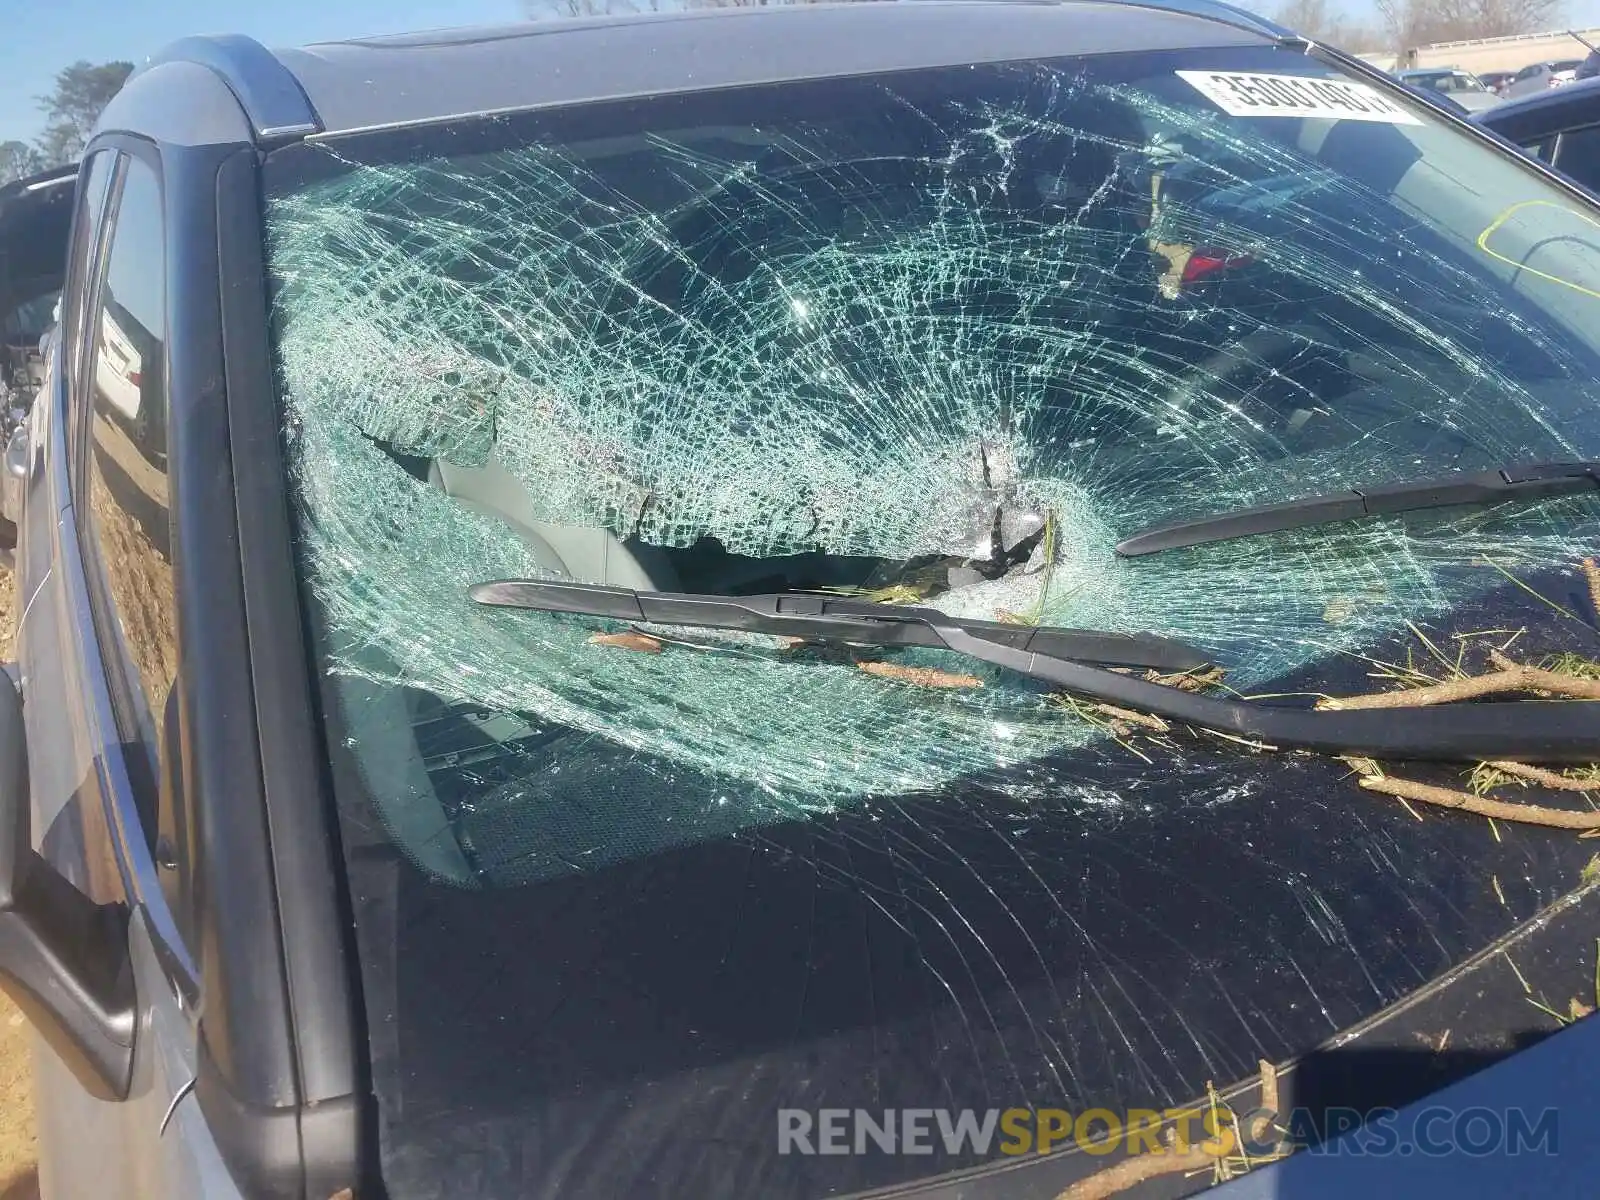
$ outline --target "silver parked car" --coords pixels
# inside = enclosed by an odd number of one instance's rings
[[[1524,67],[1517,71],[1506,85],[1502,94],[1505,99],[1511,99],[1561,86],[1574,80],[1584,61],[1579,59],[1537,62]]]
[[[1444,95],[1469,112],[1481,111],[1498,103],[1500,98],[1473,73],[1457,68],[1428,68],[1401,71],[1396,74],[1400,80],[1414,87],[1426,88]]]

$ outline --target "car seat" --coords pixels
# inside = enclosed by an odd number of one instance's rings
[[[517,533],[541,568],[557,576],[581,582],[652,591],[678,591],[677,575],[663,550],[634,540],[622,541],[610,529],[540,521],[534,514],[532,498],[525,484],[505,468],[493,450],[482,467],[465,467],[443,459],[432,460],[429,481],[466,507],[497,518]]]

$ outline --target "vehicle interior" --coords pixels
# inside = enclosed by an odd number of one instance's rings
[[[24,404],[42,382],[43,362],[39,343],[53,324],[55,307],[63,282],[65,250],[69,236],[76,172],[56,171],[0,188],[0,381]]]
[[[1189,450],[1161,434],[1175,413],[1197,421],[1208,408],[1254,441],[1254,452],[1290,462],[1312,460],[1357,429],[1382,427],[1430,465],[1443,470],[1475,464],[1485,455],[1465,428],[1438,419],[1395,364],[1403,356],[1435,352],[1370,314],[1367,298],[1319,276],[1304,263],[1251,252],[1254,247],[1300,243],[1308,256],[1379,255],[1389,240],[1418,241],[1407,260],[1433,313],[1536,389],[1560,390],[1554,361],[1454,296],[1453,249],[1412,228],[1398,209],[1378,209],[1346,183],[1353,171],[1426,204],[1433,182],[1411,169],[1417,153],[1398,138],[1377,154],[1370,134],[1355,152],[1284,121],[1277,149],[1232,153],[1221,143],[1206,145],[1131,105],[1106,104],[1075,127],[1026,140],[1012,153],[1009,190],[985,194],[972,214],[985,222],[1067,231],[1077,255],[1095,263],[1092,291],[1026,299],[1027,279],[968,280],[939,303],[951,321],[983,313],[1001,319],[1025,301],[1032,324],[1080,333],[1095,330],[1143,347],[1174,366],[1163,402],[1106,416],[1126,423],[1118,438],[1101,438],[1097,453],[1129,456],[1128,473],[1157,446],[1163,471]],[[708,281],[736,290],[792,246],[804,249],[819,235],[861,238],[870,218],[882,237],[939,218],[936,199],[952,186],[945,173],[892,139],[875,142],[869,132],[841,154],[834,126],[827,149],[721,129],[686,129],[645,139],[612,138],[567,150],[603,186],[640,202],[670,204],[671,250],[643,256],[629,267],[629,284],[666,312],[694,304]],[[680,549],[598,528],[540,519],[528,487],[491,447],[479,464],[429,457],[421,476],[467,507],[494,515],[519,532],[539,563],[557,576],[643,590],[741,593],[836,586],[884,587],[903,582],[898,572],[927,573],[928,559],[809,554],[769,557],[729,554],[710,536]],[[761,184],[718,184],[689,195],[662,193],[652,162],[662,140],[712,153],[738,153],[760,166]],[[1086,405],[1139,394],[1139,363],[1107,355],[1092,375],[1046,382],[1038,420],[1076,421]],[[1318,248],[1293,224],[1307,202],[1340,214],[1345,233]],[[607,315],[616,322],[649,320],[629,298]],[[1234,245],[1195,247],[1199,235],[1164,227],[1204,225],[1209,241],[1232,237]],[[1197,357],[1197,331],[1214,325],[1219,345]],[[1244,432],[1222,399],[1250,407],[1252,426]],[[1142,148],[1166,144],[1183,157],[1165,165]],[[1440,354],[1434,371],[1454,374],[1459,367]],[[991,353],[1025,354],[1001,342]],[[1188,256],[1173,277],[1173,252]],[[965,167],[979,181],[987,163]]]

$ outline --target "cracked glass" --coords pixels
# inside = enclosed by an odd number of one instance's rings
[[[428,882],[428,907],[475,929],[565,888],[580,898],[737,850],[748,902],[800,869],[817,905],[860,904],[839,926],[776,923],[770,954],[808,964],[772,972],[814,993],[751,1056],[804,1045],[816,1021],[875,1031],[872,1055],[918,1055],[931,1104],[959,1077],[1012,1097],[1175,1095],[1355,1020],[1475,948],[1471,923],[1440,934],[1435,898],[1408,893],[1389,826],[1354,840],[1411,915],[1389,919],[1387,951],[1346,930],[1363,899],[1267,853],[1289,925],[1347,953],[1332,984],[1304,957],[1252,959],[1305,984],[1295,1017],[1174,943],[1111,952],[1081,912],[1099,862],[1064,847],[1178,809],[1185,819],[1283,789],[1321,796],[1338,768],[1199,748],[1157,765],[1117,753],[1107,729],[1038,684],[939,650],[793,646],[780,638],[478,607],[471,585],[519,576],[726,595],[808,589],[919,603],[962,616],[1169,635],[1206,650],[1238,690],[1306,693],[1329,689],[1412,628],[1492,611],[1524,576],[1561,573],[1600,542],[1600,506],[1592,495],[1317,527],[1123,560],[1115,543],[1147,525],[1291,497],[1526,462],[1599,459],[1600,234],[1594,208],[1408,101],[1326,86],[1339,72],[1300,54],[1238,49],[988,65],[589,106],[307,143],[267,164],[266,235],[291,487],[349,844],[380,847]],[[1153,956],[1208,977],[1242,1025],[1150,1015]],[[831,937],[879,947],[920,1000],[828,991]],[[903,1160],[857,1179],[796,1184],[792,1194],[893,1182],[931,1166]],[[407,1171],[494,1126],[487,1117],[409,1152]],[[1084,943],[1073,980],[1041,946],[1076,929]],[[963,677],[948,688],[861,668],[879,662]],[[715,961],[754,971],[764,954],[732,933]],[[690,1002],[633,1019],[688,1035]],[[1159,883],[1198,904],[1216,883],[1181,875]],[[856,1079],[837,1038],[823,1073]],[[932,1015],[921,1025],[888,1016],[900,1002]],[[1529,867],[1527,905],[1549,892]],[[390,960],[380,992],[409,969]]]

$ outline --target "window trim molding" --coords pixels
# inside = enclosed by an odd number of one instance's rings
[[[125,156],[117,146],[102,145],[86,153],[82,163],[88,165],[103,153],[111,163],[106,185],[93,214],[80,213],[75,221],[70,243],[68,271],[63,283],[63,300],[58,324],[67,394],[68,476],[73,502],[77,503],[77,481],[80,474],[76,461],[77,439],[73,436],[79,416],[77,393],[84,369],[84,351],[78,336],[83,319],[80,309],[99,290],[110,200],[117,191]],[[79,246],[80,220],[92,220],[94,226],[87,234],[83,263],[74,261]],[[92,172],[81,167],[76,197],[80,203],[83,198]]]
[[[69,377],[68,478],[72,496],[96,659],[104,678],[143,837],[142,849],[149,854],[155,845],[159,799],[162,712],[151,712],[151,738],[127,725],[141,701],[142,689],[129,674],[130,657],[122,636],[104,562],[100,556],[87,493],[92,437],[91,369],[94,362],[97,336],[84,327],[76,345],[71,344],[72,329],[62,331],[76,369]],[[162,264],[163,356],[169,357],[170,312],[166,274],[166,186],[157,149],[141,139],[118,137],[98,141],[87,154],[108,151],[117,154],[99,214],[99,225],[93,247],[93,269],[86,274],[83,302],[77,315],[85,322],[98,311],[106,282],[131,159],[136,159],[151,171],[156,181],[162,219]],[[170,548],[170,478],[167,497]],[[136,756],[128,751],[137,744],[144,752]],[[162,395],[163,407],[170,408],[169,396]]]
[[[100,762],[101,802],[105,807],[105,829],[125,884],[127,903],[145,910],[148,926],[161,957],[163,972],[187,1011],[197,1015],[200,990],[197,948],[180,924],[163,888],[154,853],[154,813],[141,807],[136,790],[141,783],[118,724],[118,689],[128,685],[120,667],[109,660],[101,632],[105,621],[116,616],[103,610],[106,600],[100,562],[80,512],[87,425],[79,387],[88,350],[69,323],[71,315],[64,301],[59,331],[61,427],[57,434],[61,462],[63,497],[71,506],[63,512],[62,569],[74,615],[72,619],[81,668],[92,681],[92,723],[106,751]],[[63,291],[78,284],[84,308],[99,297],[108,263],[107,248],[114,225],[112,199],[118,197],[129,157],[138,157],[156,172],[164,215],[167,205],[166,185],[156,147],[143,139],[114,135],[96,138],[85,151],[84,162],[101,153],[112,155],[112,171],[95,217],[98,224],[81,279],[69,276]],[[159,775],[151,781],[151,795],[159,806]],[[170,326],[170,305],[164,303],[166,324]]]

